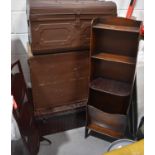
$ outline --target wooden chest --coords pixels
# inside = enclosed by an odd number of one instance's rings
[[[94,18],[99,17],[112,16],[116,16],[117,12],[115,3],[111,2],[93,0],[40,0],[30,0],[29,3],[29,30],[31,46],[33,54],[41,54],[59,52],[65,51],[66,52],[76,50],[89,49],[90,34],[90,30],[91,20]]]
[[[45,116],[50,116],[46,124],[39,123],[42,132],[45,126],[47,130],[42,133],[51,133],[84,125],[84,123],[76,123],[79,122],[84,122],[85,117],[84,116],[85,107],[88,99],[89,73],[89,52],[90,32],[91,22],[93,18],[99,17],[116,16],[117,12],[116,4],[112,2],[106,2],[104,1],[100,2],[96,0],[29,0],[27,12],[28,13],[29,27],[29,39],[32,52],[34,56],[29,59],[30,70],[32,86],[32,92],[35,114],[42,119]],[[61,113],[61,116],[51,117],[54,113],[57,115]],[[48,128],[48,126],[56,126],[55,129]],[[77,113],[78,109],[84,109],[81,111]],[[74,120],[70,118],[74,116]],[[53,121],[53,117],[55,118],[55,122]],[[66,122],[73,122],[70,124]],[[54,124],[58,121],[57,125]]]
[[[85,105],[86,102],[88,97],[89,70],[89,63],[88,56],[89,52],[87,51],[83,51],[81,52],[74,52],[54,54],[35,56],[29,59],[29,63],[31,75],[32,87],[33,100],[35,112],[36,115],[44,115],[53,113],[66,110],[74,109]]]

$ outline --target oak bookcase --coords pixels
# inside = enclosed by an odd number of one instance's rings
[[[85,134],[88,135],[88,130],[92,130],[103,134],[111,137],[118,138],[123,137],[127,126],[128,118],[128,111],[132,97],[133,85],[134,85],[136,64],[137,58],[139,39],[139,33],[141,22],[139,21],[117,17],[113,17],[109,18],[100,18],[92,20],[90,51],[90,63],[91,65],[90,76],[89,97],[87,107],[86,125],[86,129]]]

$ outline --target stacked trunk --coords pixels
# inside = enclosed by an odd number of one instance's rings
[[[35,116],[40,119],[44,120],[50,116],[52,121],[45,121],[41,124],[41,128],[44,130],[43,124],[47,127],[48,131],[45,131],[46,134],[52,132],[62,131],[74,127],[84,125],[85,117],[84,118],[85,108],[88,98],[89,76],[89,49],[90,35],[91,19],[99,17],[116,16],[116,5],[112,2],[101,2],[94,0],[68,0],[64,1],[60,0],[37,0],[30,0],[28,7],[29,27],[29,36],[31,51],[33,56],[29,59],[32,87],[32,92]],[[47,122],[51,122],[51,126],[55,127],[49,131]],[[57,117],[59,121],[55,121]]]

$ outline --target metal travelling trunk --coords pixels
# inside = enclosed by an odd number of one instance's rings
[[[29,0],[28,7],[29,29],[29,36],[33,55],[34,54],[43,54],[59,52],[67,52],[75,50],[82,50],[89,49],[90,34],[90,30],[91,20],[96,17],[115,16],[117,15],[117,11],[116,4],[110,1],[86,0]]]

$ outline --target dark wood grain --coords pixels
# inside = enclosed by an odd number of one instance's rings
[[[123,63],[128,64],[129,64],[133,65],[131,64],[135,65],[136,61],[136,59],[132,57],[130,57],[119,55],[107,53],[106,52],[104,53],[99,53],[92,56],[92,58],[97,59],[109,61],[119,62],[125,64]]]
[[[123,134],[125,130],[127,123],[127,117],[124,115],[116,114],[112,114],[106,113],[94,107],[90,106],[88,106],[89,123],[88,128],[89,128],[93,130],[98,131],[104,134],[111,135],[112,133],[112,136],[116,136],[120,137],[124,135]]]
[[[29,60],[31,77],[32,85],[33,101],[35,109],[35,114],[39,115],[51,112],[52,113],[56,107],[65,106],[73,107],[77,107],[75,105],[76,103],[78,108],[79,107],[79,103],[87,100],[88,96],[89,78],[89,66],[88,51],[77,52],[75,51],[76,52],[63,53],[59,54],[55,54],[36,56],[33,57]]]
[[[93,74],[91,74],[92,80],[99,77],[103,77],[109,79],[125,82],[130,83],[132,83],[134,72],[135,74],[135,65],[131,65],[124,63],[122,63],[114,61],[100,60],[101,59],[97,59],[99,60],[93,59],[91,65],[92,63],[92,67],[91,67]]]
[[[96,90],[90,89],[89,94],[90,94],[88,102],[88,104],[93,106],[105,112],[113,114],[126,114],[126,110],[129,104],[129,100],[130,96],[121,96],[121,97],[119,96],[104,92],[103,92]]]
[[[119,96],[128,96],[130,93],[131,89],[131,85],[127,83],[119,81],[109,79],[103,78],[98,78],[94,80],[91,83],[90,88],[95,90],[108,93]]]
[[[39,129],[40,133],[42,136],[55,133],[62,132],[68,130],[85,126],[85,121],[86,121],[85,117],[86,113],[85,109],[87,108],[83,107],[80,107],[82,108],[72,109],[71,109],[67,111],[60,111],[56,114],[46,114],[43,116],[41,116],[37,117],[37,122]]]
[[[111,31],[104,29],[93,29],[94,38],[96,36],[97,36],[95,41],[94,48],[94,53],[91,54],[95,54],[99,52],[104,52],[117,55],[127,56],[131,57],[135,57],[137,56],[137,52],[139,40],[139,33],[134,33],[119,31]]]

